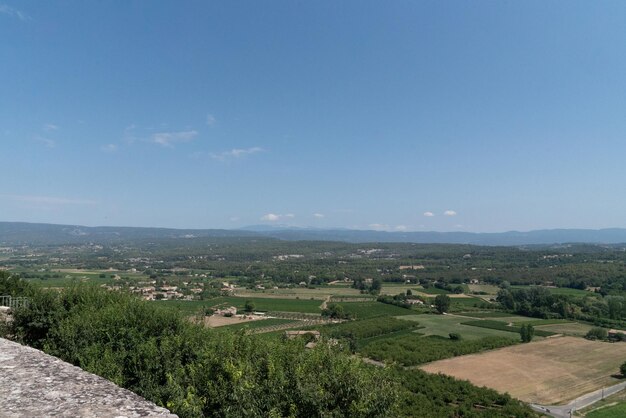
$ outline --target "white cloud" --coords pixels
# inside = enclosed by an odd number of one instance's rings
[[[57,125],[49,123],[47,123],[43,125],[43,130],[47,132],[55,131],[59,129],[59,128]]]
[[[291,213],[285,214],[281,214],[270,213],[263,215],[260,219],[263,221],[268,221],[273,222],[286,219],[293,219],[297,216],[295,214]]]
[[[457,212],[453,210],[447,210],[442,213],[446,216],[456,216],[457,214]]]
[[[436,215],[433,212],[427,211],[422,214],[427,217],[433,217]]]
[[[262,216],[261,219],[261,220],[265,221],[269,221],[273,222],[278,221],[281,217],[281,216],[276,214],[270,213],[267,214]]]
[[[36,204],[49,205],[94,205],[98,202],[92,200],[84,199],[67,198],[59,197],[44,196],[26,195],[10,195],[1,194],[0,197],[9,200],[17,202],[32,203]]]
[[[320,213],[314,213],[313,216],[314,217],[318,219],[321,219],[325,217],[325,215]]]
[[[398,231],[406,231],[408,229],[407,226],[403,225],[398,225],[394,228]]]
[[[389,229],[389,225],[385,224],[373,223],[374,224],[370,224],[369,227],[375,230],[387,230]]]
[[[15,17],[23,21],[25,21],[30,20],[30,16],[19,10],[13,8],[5,4],[0,4],[0,14],[4,14],[9,16],[11,17]]]
[[[118,149],[118,145],[110,143],[111,144],[107,144],[101,147],[101,150],[105,152],[111,152],[109,153],[116,152]]]
[[[51,139],[39,136],[35,136],[35,140],[36,140],[44,145],[48,148],[54,148],[56,145],[56,141],[55,141]]]
[[[237,159],[264,151],[261,147],[252,147],[245,149],[240,149],[236,148],[229,151],[225,151],[218,154],[212,153],[211,152],[210,157],[217,160],[224,161],[230,159]]]
[[[236,222],[240,220],[240,218],[236,216],[232,216],[234,217],[230,217],[229,220],[232,222]]]
[[[180,143],[189,142],[193,140],[198,134],[198,132],[194,130],[189,131],[167,132],[162,132],[153,134],[152,138],[152,142],[160,145],[166,147],[173,147],[173,143]]]
[[[214,115],[210,114],[207,115],[206,124],[209,126],[213,126],[217,121]]]

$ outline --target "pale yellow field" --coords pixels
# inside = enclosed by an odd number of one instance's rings
[[[626,343],[611,343],[592,341],[574,337],[557,337],[535,342],[508,347],[479,354],[463,356],[431,363],[422,367],[426,372],[446,374],[469,381],[478,386],[485,386],[510,395],[523,401],[548,405],[561,404],[587,393],[620,382],[610,375],[618,374],[619,365],[626,361]]]

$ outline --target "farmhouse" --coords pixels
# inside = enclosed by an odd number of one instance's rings
[[[215,312],[215,314],[223,316],[233,316],[237,314],[237,308],[233,306],[230,307],[221,309],[217,309]]]
[[[319,340],[320,336],[321,335],[319,331],[315,331],[313,330],[309,331],[305,330],[299,330],[295,331],[285,331],[285,336],[289,339],[293,339],[297,337],[308,335],[312,335],[315,339],[315,340]]]

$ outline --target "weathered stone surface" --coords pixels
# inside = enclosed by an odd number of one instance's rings
[[[0,338],[0,418],[33,417],[101,417],[130,418],[143,417],[176,418],[177,416],[147,400],[104,379],[40,351]]]

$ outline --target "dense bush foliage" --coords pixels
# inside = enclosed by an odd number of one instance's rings
[[[441,375],[429,375],[418,370],[385,370],[368,366],[333,347],[321,343],[315,350],[304,350],[301,341],[276,341],[226,331],[214,332],[199,327],[181,318],[175,310],[159,308],[159,304],[141,301],[129,295],[86,287],[72,287],[59,292],[36,290],[27,284],[0,272],[0,287],[4,293],[19,296],[29,295],[32,299],[29,307],[16,310],[9,334],[19,340],[107,378],[169,409],[183,417],[217,416],[222,417],[256,416],[359,417],[390,416],[440,417],[461,416],[530,416],[530,410],[510,397]],[[337,336],[354,335],[361,338],[410,329],[418,324],[393,318],[377,318],[328,327]],[[441,350],[441,339],[427,338],[422,346],[436,345],[434,350]],[[404,309],[373,302],[368,308],[388,310]],[[495,346],[482,342],[481,347]]]
[[[32,287],[26,281],[22,280],[17,276],[13,276],[7,272],[0,270],[0,296],[26,296],[31,293]]]
[[[435,375],[426,373],[418,369],[405,370],[397,369],[396,373],[399,380],[403,382],[403,396],[401,396],[399,416],[409,416],[434,418],[463,417],[514,417],[519,418],[536,416],[525,404],[506,395],[486,388],[479,388],[466,381],[461,381],[441,374]]]
[[[173,312],[124,294],[77,286],[60,292],[34,292],[30,307],[16,310],[11,332],[17,339],[106,378],[168,408],[182,417],[213,416],[217,417],[262,416],[383,416],[393,413],[397,397],[397,387],[384,370],[372,368],[326,344],[320,344],[313,350],[305,350],[299,341],[275,342],[238,333],[211,332],[182,319]]]
[[[527,289],[502,289],[498,292],[497,301],[501,303],[504,308],[522,315],[543,318],[568,318],[592,322],[604,326],[626,328],[626,297],[611,295],[603,297],[599,294],[589,293],[583,297],[579,297],[563,294],[554,294],[544,287],[531,287]]]
[[[590,340],[603,340],[607,339],[608,335],[608,333],[607,329],[599,327],[594,327],[589,330],[585,336],[585,338],[589,339]]]
[[[438,336],[423,336],[410,334],[406,336],[390,339],[383,339],[372,342],[361,350],[362,355],[381,361],[390,361],[399,363],[405,366],[412,366],[446,358],[479,352],[485,350],[498,348],[518,343],[517,339],[498,337],[487,337],[475,340],[454,340]]]

